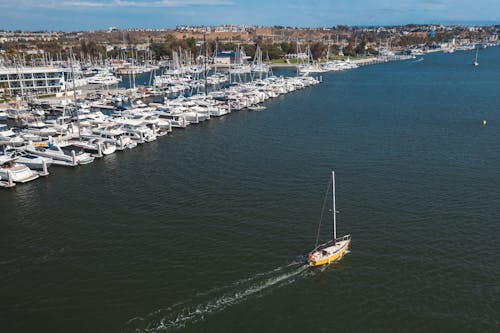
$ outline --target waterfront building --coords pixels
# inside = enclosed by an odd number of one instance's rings
[[[39,95],[55,94],[65,90],[65,79],[64,74],[65,70],[61,68],[49,67],[0,67],[0,88],[10,95],[20,95],[24,94]]]

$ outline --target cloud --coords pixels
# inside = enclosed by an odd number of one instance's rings
[[[439,10],[443,11],[447,9],[448,9],[448,4],[440,0],[424,0],[426,1],[422,1],[420,5],[421,5],[422,9],[425,10],[431,11],[434,10]]]
[[[49,0],[42,0],[38,1],[34,0],[28,0],[10,1],[0,0],[0,7],[21,8],[27,9],[30,8],[59,8],[63,7],[68,8],[115,8],[119,7],[123,8],[127,7],[144,8],[175,7],[202,6],[225,6],[234,5],[233,0],[149,0],[145,1],[137,0],[105,0],[101,1],[97,0],[67,0],[63,1]]]
[[[62,3],[68,6],[91,7],[143,7],[147,8],[162,7],[177,7],[196,6],[194,5],[203,6],[210,6],[233,5],[234,3],[229,0],[171,0],[149,1],[140,1],[118,0],[109,1],[102,2],[94,1],[66,1]]]
[[[196,5],[205,6],[233,5],[233,2],[229,0],[170,0],[148,1],[140,1],[118,0],[111,1],[63,1],[62,4],[64,6],[77,7],[145,7],[149,8],[160,7],[183,7]]]

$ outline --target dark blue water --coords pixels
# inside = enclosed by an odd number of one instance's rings
[[[499,242],[500,228],[500,48],[481,50],[478,68],[472,68],[473,52],[427,55],[424,61],[397,62],[323,75],[324,83],[267,102],[265,112],[240,111],[173,134],[125,153],[118,153],[77,169],[53,168],[50,177],[0,193],[0,332],[161,332],[175,330],[194,332],[500,332]],[[313,247],[324,193],[332,168],[336,171],[339,234],[350,233],[353,238],[351,252],[340,262],[322,269],[305,269],[303,256]],[[327,239],[331,230],[326,223],[321,238]]]

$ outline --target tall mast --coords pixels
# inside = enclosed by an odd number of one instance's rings
[[[215,57],[218,57],[218,43],[216,39],[215,46],[215,51],[213,55],[214,73],[217,73],[217,67],[215,59]]]
[[[207,94],[207,63],[208,51],[206,41],[206,31],[203,36],[204,40],[204,41],[203,45],[205,49],[204,66],[204,72],[205,80],[204,85],[205,97]]]
[[[72,48],[70,48],[70,62],[72,78],[73,96],[76,112],[77,121],[78,133],[78,139],[81,140],[81,131],[80,126],[79,111],[76,98],[76,94],[75,77],[73,65],[73,55]]]
[[[333,241],[335,245],[336,239],[336,213],[335,194],[335,174],[333,170],[332,173],[332,190],[333,208]]]

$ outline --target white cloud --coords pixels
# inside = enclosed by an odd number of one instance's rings
[[[111,1],[63,1],[62,4],[64,6],[77,7],[149,7],[147,8],[156,7],[182,7],[196,5],[208,6],[223,5],[232,5],[233,3],[228,0],[188,0],[184,1],[180,0],[171,0],[149,1],[141,1],[119,0],[115,0]]]
[[[233,0],[149,0],[145,1],[135,0],[80,0],[67,0],[63,1],[49,0],[20,0],[16,1],[6,0],[0,0],[0,7],[29,9],[30,8],[59,8],[64,7],[69,8],[73,7],[86,8],[137,7],[146,8],[169,7],[203,6],[211,6],[234,5]]]

